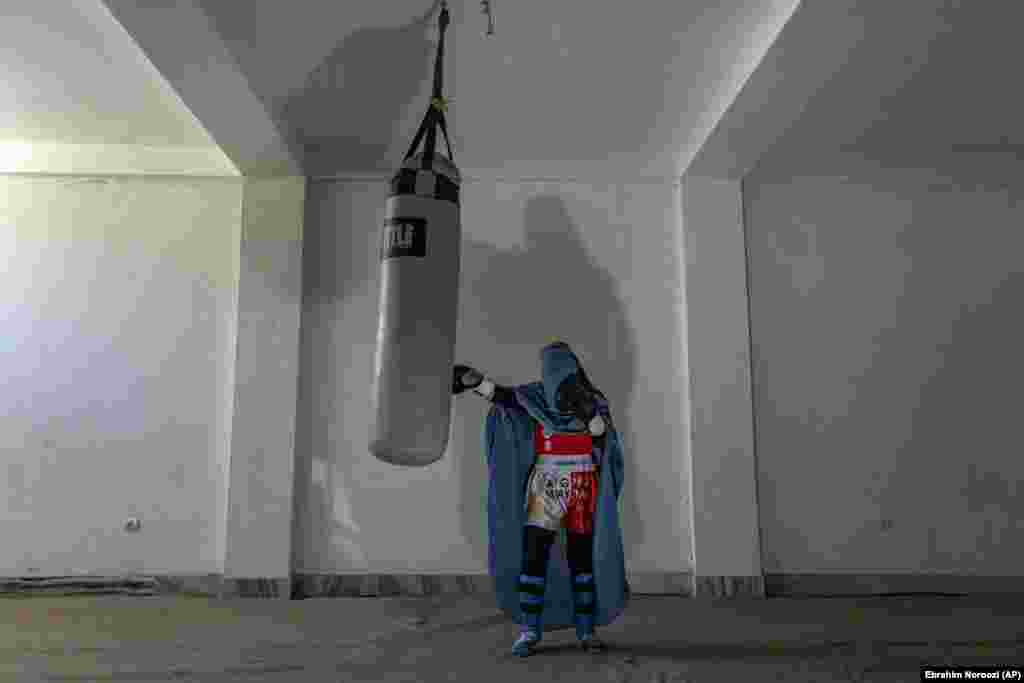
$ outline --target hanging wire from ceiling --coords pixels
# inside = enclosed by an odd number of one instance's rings
[[[494,35],[494,27],[492,7],[492,0],[481,0],[481,12],[486,15],[488,20],[486,35]]]

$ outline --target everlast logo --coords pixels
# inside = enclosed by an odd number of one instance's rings
[[[426,254],[426,219],[422,218],[400,217],[394,217],[387,220],[384,227],[380,252],[381,260],[398,257],[408,256],[424,258]]]

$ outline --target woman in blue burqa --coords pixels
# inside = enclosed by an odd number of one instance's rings
[[[605,395],[593,385],[569,344],[557,340],[540,350],[542,380],[512,387],[499,385],[474,368],[462,364],[454,367],[453,394],[471,390],[493,403],[487,417],[484,444],[489,470],[488,520],[489,536],[489,570],[494,580],[499,606],[522,627],[512,653],[528,657],[542,638],[544,630],[574,627],[584,651],[599,652],[607,649],[594,630],[612,622],[623,612],[629,598],[618,509],[623,480],[623,447],[613,422]]]

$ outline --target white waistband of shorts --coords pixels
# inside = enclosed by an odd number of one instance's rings
[[[594,471],[596,467],[590,455],[574,456],[561,456],[539,455],[536,460],[536,465],[549,469],[571,469],[575,471]]]

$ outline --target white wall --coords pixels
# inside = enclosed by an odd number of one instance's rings
[[[740,182],[687,175],[683,180],[683,224],[685,236],[687,356],[689,371],[691,415],[691,468],[694,568],[699,577],[761,577],[756,489],[756,472],[751,394],[749,316],[741,186]]]
[[[0,283],[3,329],[0,344],[0,464],[3,468],[0,501],[0,575],[149,572],[194,573],[219,571],[223,553],[235,341],[242,185],[238,179],[76,178],[0,177]],[[121,527],[130,515],[142,518],[141,532],[127,535]]]
[[[626,482],[622,499],[627,565],[632,571],[684,571],[689,568],[690,519],[687,474],[686,373],[683,352],[680,189],[677,184],[596,186],[577,183],[475,182],[464,184],[462,265],[457,359],[482,369],[501,383],[531,382],[539,376],[538,349],[556,335],[574,344],[595,383],[607,393],[626,444]],[[367,450],[371,374],[378,307],[378,233],[388,187],[383,181],[321,181],[311,183],[307,197],[300,391],[296,439],[296,571],[335,573],[487,573],[486,470],[482,441],[487,404],[473,395],[456,399],[450,448],[443,460],[423,469],[398,468],[375,460]]]
[[[291,535],[293,527],[294,446],[302,288],[302,250],[305,179],[301,177],[245,178],[238,288],[238,325],[233,394],[227,530],[223,572],[228,578],[260,578],[287,579],[291,568]]]
[[[844,174],[800,176],[767,162],[756,169],[744,182],[750,262],[754,383],[758,452],[760,509],[766,572],[805,573],[851,572],[862,573],[913,572],[1013,575],[1024,572],[1024,500],[1016,495],[1024,464],[1020,457],[1019,379],[1024,368],[1024,324],[1019,313],[1024,294],[1024,187],[1007,185],[1021,173],[999,172],[975,157],[966,157],[951,171],[884,169],[881,164],[849,163]]]

